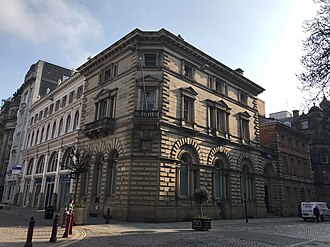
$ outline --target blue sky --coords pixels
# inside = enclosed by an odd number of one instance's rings
[[[242,68],[245,76],[267,90],[258,97],[266,101],[266,114],[284,110],[301,109],[302,95],[298,89],[299,83],[295,75],[301,71],[300,62],[302,51],[302,40],[305,36],[302,26],[303,21],[311,18],[315,15],[317,7],[312,0],[209,0],[202,1],[192,0],[161,0],[157,1],[151,0],[92,0],[0,0],[0,71],[0,99],[10,97],[20,86],[26,73],[31,65],[40,59],[69,68],[76,68],[86,61],[86,57],[95,55],[137,27],[142,30],[157,30],[164,28],[175,34],[180,34],[185,40],[199,49],[233,69]]]

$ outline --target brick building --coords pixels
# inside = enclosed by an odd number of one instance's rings
[[[262,119],[260,123],[260,142],[262,146],[268,149],[264,151],[268,160],[265,166],[265,201],[268,213],[285,216],[294,216],[298,213],[297,208],[301,201],[311,201],[314,197],[314,188],[312,179],[308,145],[309,137],[301,132],[285,124],[273,119]]]
[[[109,207],[114,218],[129,220],[162,221],[190,219],[196,215],[197,208],[192,198],[195,187],[204,186],[212,193],[212,200],[204,207],[205,215],[214,218],[237,218],[244,217],[244,199],[246,198],[249,216],[261,217],[266,216],[264,177],[265,160],[262,156],[259,140],[259,110],[265,109],[263,103],[257,96],[265,90],[245,77],[241,69],[233,70],[184,41],[181,36],[177,36],[163,29],[155,32],[146,32],[136,29],[80,66],[78,70],[86,79],[81,125],[82,131],[79,137],[79,143],[89,147],[95,154],[88,173],[80,179],[79,200],[87,204],[90,213],[94,215],[105,215]]]

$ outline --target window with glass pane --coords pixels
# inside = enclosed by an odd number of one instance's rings
[[[185,63],[183,72],[184,76],[185,76],[191,79],[193,79],[193,68],[190,66],[186,64]]]
[[[243,119],[242,120],[242,138],[246,140],[249,140],[250,139],[249,128],[249,120]]]
[[[251,195],[251,189],[250,191],[251,187],[250,182],[251,182],[249,178],[249,168],[245,165],[244,164],[242,171],[243,172],[242,177],[242,189],[243,197],[245,193],[245,195],[247,199],[251,199],[252,198]]]
[[[144,54],[144,66],[147,67],[156,67],[157,63],[157,55],[154,53],[148,53]]]
[[[69,132],[71,125],[71,116],[70,114],[67,118],[66,123],[65,133]]]
[[[327,164],[328,162],[328,155],[327,151],[321,151],[320,154],[320,159],[322,164]]]
[[[188,196],[189,194],[189,170],[188,166],[189,162],[189,158],[188,158],[187,154],[183,154],[181,158],[180,171],[180,196]]]
[[[141,90],[144,92],[142,96],[142,110],[144,110],[151,111],[155,109],[155,104],[156,90],[151,88],[145,88],[145,90]]]
[[[222,164],[221,160],[217,160],[215,165],[214,178],[214,197],[218,199],[222,198],[222,174],[221,167],[222,169]]]
[[[222,132],[227,132],[226,119],[226,113],[225,111],[220,109],[216,109],[216,129]]]
[[[58,154],[59,153],[55,152],[53,153],[52,153],[51,157],[50,157],[47,169],[47,172],[51,172],[56,171],[58,158]]]
[[[37,164],[36,173],[37,174],[43,173],[44,165],[45,161],[45,157],[44,155],[40,157]]]
[[[80,115],[78,110],[75,114],[74,119],[73,130],[77,129],[77,128],[79,124],[79,119]]]
[[[192,123],[193,121],[193,100],[190,98],[186,96],[184,96],[183,105],[183,119],[188,122]]]
[[[62,133],[63,127],[63,119],[61,119],[59,123],[58,131],[58,135],[59,137]]]

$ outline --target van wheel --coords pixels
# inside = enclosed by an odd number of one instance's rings
[[[324,215],[322,215],[320,216],[321,222],[323,222],[325,218],[324,219]]]
[[[307,218],[303,218],[304,221],[307,222]]]

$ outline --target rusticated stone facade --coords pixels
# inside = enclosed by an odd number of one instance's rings
[[[244,199],[246,199],[249,217],[261,217],[266,215],[264,183],[264,164],[259,143],[259,117],[258,108],[262,103],[257,97],[264,89],[244,77],[242,69],[232,70],[173,34],[163,29],[156,32],[144,32],[136,29],[79,67],[78,71],[86,78],[86,85],[79,142],[94,151],[94,156],[88,173],[81,178],[79,196],[88,206],[91,215],[105,215],[108,207],[113,218],[146,221],[169,221],[190,219],[197,215],[197,206],[192,199],[194,189],[204,185],[210,192],[213,199],[204,206],[205,215],[214,218],[244,218]]]

